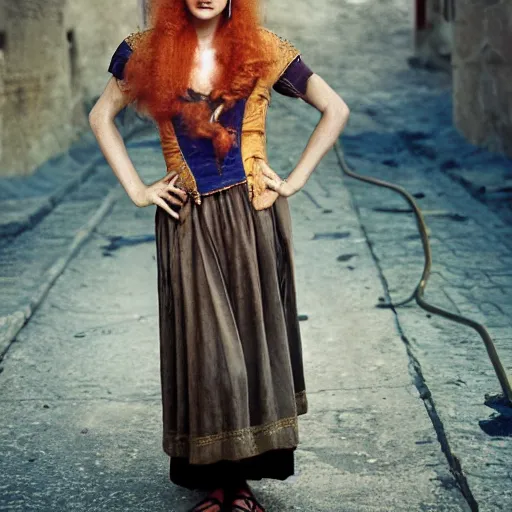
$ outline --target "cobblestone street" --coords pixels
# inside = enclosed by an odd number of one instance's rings
[[[480,336],[470,329],[428,313],[412,303],[394,310],[375,307],[380,302],[402,300],[414,290],[422,272],[423,254],[415,220],[398,194],[345,177],[332,150],[300,193],[290,199],[293,221],[298,299],[310,411],[300,419],[301,443],[297,452],[297,476],[286,482],[262,481],[253,485],[268,511],[411,512],[511,511],[512,423],[484,405],[484,395],[501,391]],[[162,451],[156,269],[154,239],[154,208],[137,209],[118,186],[112,171],[85,138],[75,174],[69,172],[69,159],[54,161],[61,194],[35,176],[19,197],[9,196],[7,190],[21,190],[13,180],[0,181],[0,200],[11,214],[1,214],[0,271],[0,406],[0,510],[16,512],[185,511],[200,496],[175,487],[168,482],[168,459]],[[326,0],[307,2],[267,0],[266,25],[302,50],[304,61],[343,97],[352,113],[341,142],[349,166],[357,172],[399,184],[415,196],[426,217],[433,253],[433,269],[426,293],[427,301],[487,325],[507,372],[512,374],[512,232],[509,209],[501,197],[483,203],[462,177],[467,172],[510,172],[512,161],[469,145],[451,124],[451,85],[448,73],[409,68],[411,24],[407,1]],[[268,123],[269,162],[283,177],[293,168],[320,116],[303,102],[273,94]],[[157,135],[151,126],[131,119],[125,132],[129,153],[145,182],[161,178],[165,168]]]

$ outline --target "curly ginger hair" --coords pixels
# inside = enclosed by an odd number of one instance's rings
[[[137,46],[127,64],[125,77],[129,87],[129,93],[138,110],[148,113],[158,123],[168,120],[177,114],[181,115],[191,136],[212,139],[216,154],[222,160],[234,142],[234,136],[218,122],[210,122],[211,110],[206,102],[187,102],[180,99],[187,91],[198,42],[196,31],[191,21],[191,15],[186,6],[185,0],[151,0],[151,29]],[[232,0],[232,19],[222,16],[214,38],[215,62],[216,71],[213,81],[213,88],[210,96],[213,101],[222,100],[225,110],[231,108],[237,100],[248,97],[253,89],[258,78],[267,75],[273,60],[273,50],[261,35],[258,0]]]

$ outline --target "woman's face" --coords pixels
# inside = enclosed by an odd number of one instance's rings
[[[226,7],[228,0],[185,0],[187,7],[192,15],[196,18],[204,21],[209,20],[214,18],[223,12]]]

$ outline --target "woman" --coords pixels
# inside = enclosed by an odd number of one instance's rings
[[[289,43],[259,26],[257,0],[152,0],[152,29],[129,36],[114,53],[109,70],[114,74],[90,115],[90,123],[105,156],[132,201],[139,207],[156,205],[155,225],[157,250],[163,419],[163,448],[170,457],[170,479],[179,486],[210,491],[207,497],[192,510],[199,512],[240,511],[264,511],[247,484],[247,480],[270,478],[283,480],[294,473],[294,451],[298,443],[297,417],[307,410],[294,284],[290,219],[286,198],[298,192],[344,128],[349,111],[342,99],[302,62],[299,52]],[[265,120],[271,87],[282,94],[301,98],[322,112],[321,118],[293,172],[284,181],[268,166],[265,148]],[[117,113],[130,103],[153,118],[158,126],[168,174],[148,186],[140,180],[113,121]]]

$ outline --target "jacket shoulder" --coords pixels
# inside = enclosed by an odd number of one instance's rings
[[[266,44],[270,46],[273,56],[273,62],[272,71],[270,79],[272,83],[276,82],[295,58],[300,55],[300,51],[289,41],[267,28],[261,27],[260,30],[260,34]]]
[[[146,30],[141,30],[133,32],[127,36],[124,40],[132,50],[135,50],[138,45],[148,37],[151,33],[153,29],[144,29]]]

